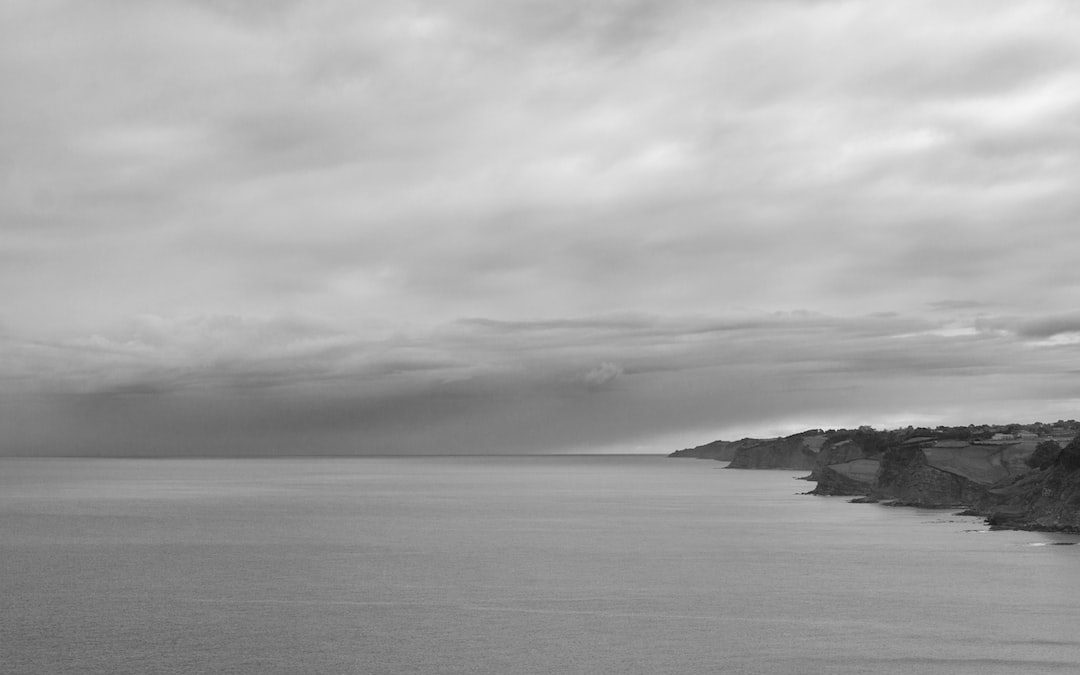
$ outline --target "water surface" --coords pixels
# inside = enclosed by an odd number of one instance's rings
[[[986,530],[979,520],[940,511],[900,509],[797,494],[812,487],[789,472],[725,470],[716,462],[654,456],[224,460],[0,460],[0,637],[3,672],[20,673],[355,673],[1072,673],[1080,662],[1080,549],[1072,536]]]

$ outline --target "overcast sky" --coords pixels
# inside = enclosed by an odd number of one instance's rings
[[[447,0],[439,2],[8,0],[0,9],[0,454],[151,454],[666,451],[719,439],[784,434],[810,427],[1048,421],[1080,417],[1080,8],[1071,1]]]

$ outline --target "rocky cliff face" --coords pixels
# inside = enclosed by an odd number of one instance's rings
[[[668,455],[668,457],[686,457],[704,459],[711,459],[721,461],[730,461],[734,456],[736,443],[728,441],[718,440],[707,444],[690,448],[675,451]]]
[[[840,464],[866,457],[866,452],[861,445],[848,439],[835,442],[825,442],[816,458],[814,470],[808,480],[817,480],[817,475],[823,467]]]
[[[728,468],[749,469],[781,469],[804,470],[813,468],[819,450],[825,437],[819,432],[805,432],[788,437],[768,440],[744,439],[736,449]]]
[[[731,462],[728,468],[759,469],[794,469],[798,470],[811,468],[826,437],[818,431],[809,431],[784,438],[768,439],[745,438],[737,441],[726,441],[720,440],[700,446],[674,451],[668,457],[686,457],[718,460]]]
[[[873,491],[877,475],[880,468],[880,461],[876,459],[861,458],[845,462],[828,464],[816,469],[817,479],[817,487],[810,494],[827,495],[844,495],[848,496],[867,495]]]
[[[1025,441],[996,443],[951,441],[908,443],[893,446],[881,455],[880,461],[866,458],[837,463],[827,463],[830,458],[844,455],[826,455],[817,470],[819,484],[812,494],[845,495],[866,495],[874,499],[891,499],[894,504],[932,508],[969,507],[969,513],[983,515],[993,527],[1080,532],[1080,437],[1055,454],[1049,444]]]
[[[914,457],[904,470],[896,475],[894,481],[877,483],[872,491],[878,498],[893,498],[898,505],[908,505],[933,508],[967,506],[983,496],[986,487],[963,476],[929,465],[923,452],[916,452]]]
[[[971,506],[985,500],[993,485],[1027,472],[1024,453],[1030,454],[1030,450],[1018,443],[986,444],[946,441],[939,443],[906,445],[890,450],[883,455],[882,466],[873,491],[875,496],[896,499],[897,503],[928,507]]]
[[[1080,532],[1080,437],[1077,437],[1058,453],[1053,461],[1022,475],[1001,482],[993,487],[977,505],[976,511],[986,517],[992,526],[1016,529]]]

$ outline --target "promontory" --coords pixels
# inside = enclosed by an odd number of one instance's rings
[[[810,470],[807,479],[818,483],[809,494],[854,496],[856,501],[879,501],[897,505],[964,509],[967,514],[984,516],[991,526],[1000,528],[1080,532],[1080,422],[1060,420],[1052,424],[970,425],[966,427],[906,428],[881,431],[866,426],[855,429],[810,430],[782,438],[718,441],[674,452],[670,456],[729,461],[728,468]]]

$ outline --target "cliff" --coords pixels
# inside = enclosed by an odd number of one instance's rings
[[[1000,482],[988,491],[986,497],[977,503],[975,512],[987,517],[988,523],[995,527],[1018,529],[1080,532],[1080,435],[1062,449],[1051,459],[1036,454],[1032,456],[1034,467],[1030,472]],[[1046,446],[1041,446],[1040,450],[1046,451]]]
[[[940,427],[934,430],[909,428],[879,432],[870,427],[826,432],[812,430],[783,438],[765,439],[745,438],[735,442],[719,441],[671,453],[671,457],[698,457],[730,461],[729,468],[756,469],[811,469],[810,479],[818,482],[811,494],[864,496],[867,501],[890,500],[892,504],[933,508],[966,507],[969,514],[985,516],[993,527],[1080,532],[1080,436],[1075,435],[1080,423],[1073,420],[1052,426],[1038,423],[1031,425]],[[1058,442],[1069,442],[1063,449]]]
[[[820,481],[824,478],[828,482],[837,477],[831,475],[833,471],[827,468],[846,464],[859,459],[878,459],[893,439],[888,432],[876,432],[867,427],[854,431],[831,432],[826,436],[816,457],[814,466],[810,475],[805,480]],[[849,494],[848,492],[820,492],[815,489],[814,494]],[[863,477],[860,473],[859,480],[861,483]],[[851,494],[865,494],[865,491]]]
[[[782,438],[765,440],[755,439],[744,439],[738,442],[734,455],[728,468],[745,469],[779,469],[806,470],[814,467],[817,455],[827,437],[819,431],[814,430]]]
[[[908,445],[915,446],[930,439],[919,436],[900,442],[893,432],[878,432],[869,427],[862,427],[853,431],[845,430],[830,432],[817,456],[813,470],[806,480],[817,481],[817,485],[809,494],[828,495],[869,495],[874,491],[883,453],[891,447]]]
[[[1080,436],[1061,449],[1056,443],[1038,439],[991,441],[971,441],[918,439],[891,445],[878,459],[862,458],[835,463],[829,460],[845,457],[845,451],[835,455],[825,450],[816,471],[818,484],[812,493],[830,495],[864,495],[873,500],[889,499],[894,504],[929,508],[968,507],[967,514],[986,516],[988,524],[999,528],[1080,532]]]
[[[1033,442],[988,442],[938,441],[924,444],[905,444],[887,451],[883,456],[880,470],[870,494],[877,498],[892,498],[899,504],[929,507],[973,506],[987,500],[993,487],[1002,482],[1014,480],[1029,471],[1026,461],[1033,453],[1037,444]]]
[[[831,465],[840,465],[851,461],[868,457],[868,453],[862,445],[850,439],[835,441],[828,439],[823,445],[816,457],[812,472],[806,480],[818,480],[823,469]]]
[[[684,457],[704,459],[711,459],[721,461],[729,461],[734,457],[736,443],[722,440],[718,440],[707,444],[675,451],[669,454],[668,457]]]
[[[814,430],[783,438],[766,439],[746,438],[735,441],[719,440],[706,444],[673,452],[668,457],[684,457],[708,459],[731,462],[728,468],[761,469],[807,469],[812,467],[813,462],[826,437],[820,431]]]
[[[829,495],[866,495],[873,491],[877,475],[880,468],[880,461],[876,459],[858,458],[846,462],[829,464],[817,469],[817,486],[810,494]]]

